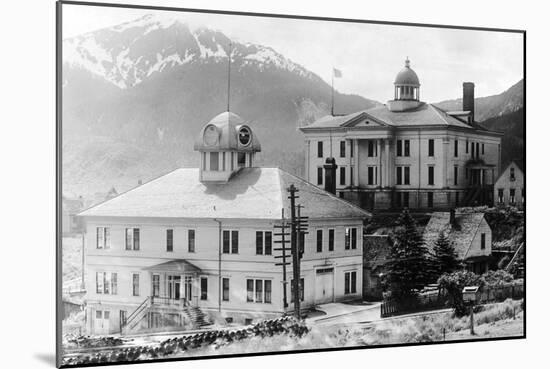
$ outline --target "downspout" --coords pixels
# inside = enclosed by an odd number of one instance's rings
[[[222,292],[222,282],[221,271],[222,259],[221,261],[222,255],[222,250],[221,246],[222,242],[222,222],[214,218],[213,220],[218,223],[218,309],[221,314]]]

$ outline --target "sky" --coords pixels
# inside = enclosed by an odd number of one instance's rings
[[[330,83],[333,67],[342,71],[342,78],[335,79],[335,89],[342,93],[356,94],[382,102],[393,98],[393,83],[395,76],[403,66],[406,58],[410,59],[412,68],[418,74],[421,84],[420,95],[422,101],[437,102],[462,96],[462,82],[470,81],[476,84],[476,96],[486,96],[501,93],[523,78],[523,35],[519,33],[465,30],[342,22],[194,13],[72,5],[64,4],[63,9],[63,39],[84,33],[134,20],[148,14],[153,14],[158,17],[177,18],[194,26],[205,26],[219,30],[235,41],[256,43],[271,47],[293,61],[302,65]]]

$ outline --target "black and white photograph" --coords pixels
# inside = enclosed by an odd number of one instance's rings
[[[64,1],[57,3],[57,221],[57,366],[68,367],[412,345],[526,338],[526,179],[525,30],[371,21],[359,13],[354,20],[186,9],[125,6]]]

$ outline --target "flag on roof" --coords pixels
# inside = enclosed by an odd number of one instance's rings
[[[342,72],[339,70],[335,68],[333,68],[333,76],[336,78],[341,78],[342,76]]]

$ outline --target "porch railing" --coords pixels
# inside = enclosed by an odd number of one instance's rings
[[[177,307],[185,307],[189,306],[189,302],[188,300],[184,298],[176,299],[164,296],[152,296],[150,297],[151,301],[151,305]]]

